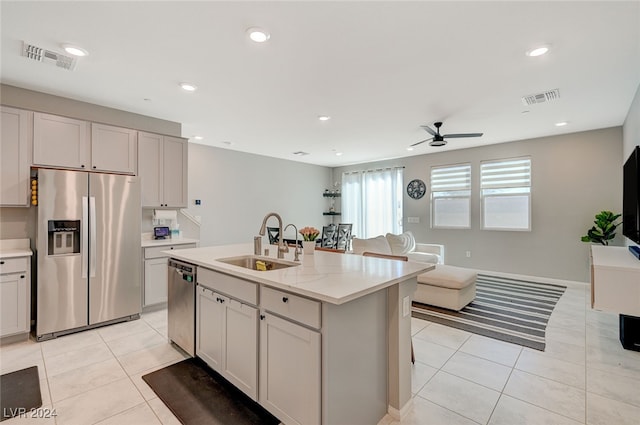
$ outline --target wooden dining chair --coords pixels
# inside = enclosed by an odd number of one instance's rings
[[[387,254],[383,254],[372,252],[367,252],[362,252],[362,256],[390,259],[395,260],[404,261],[408,261],[408,257],[406,256],[395,255]],[[415,363],[415,356],[413,347],[412,338],[411,340],[411,361],[414,365]]]
[[[397,255],[383,254],[373,252],[369,252],[367,251],[362,253],[362,256],[366,256],[373,257],[390,259],[402,261],[408,261],[408,257],[406,256]]]
[[[347,251],[345,249],[341,249],[322,247],[316,246],[315,249],[317,251],[323,251],[328,252],[339,253],[343,254]]]

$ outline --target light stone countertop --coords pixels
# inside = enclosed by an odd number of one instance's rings
[[[253,254],[253,243],[163,251],[168,256],[216,271],[259,283],[332,304],[342,304],[409,279],[434,268],[434,264],[409,261],[408,262],[349,254],[341,254],[317,251],[312,255],[300,255],[300,265],[276,270],[262,271],[251,270],[217,261],[219,259]],[[276,260],[277,246],[266,245],[270,252],[269,257]],[[294,261],[293,247],[285,256],[285,260]]]
[[[0,240],[0,258],[15,258],[20,257],[31,256],[34,254],[30,248],[30,239],[7,239],[5,240]]]
[[[152,238],[151,234],[142,234],[141,243],[141,248],[155,247],[159,247],[173,245],[188,244],[195,243],[199,243],[199,239],[185,238],[181,238],[171,239],[173,238],[159,239],[157,240]]]

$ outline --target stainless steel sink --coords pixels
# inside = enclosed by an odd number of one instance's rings
[[[224,263],[252,270],[265,271],[281,269],[300,265],[299,263],[291,262],[278,259],[279,260],[274,260],[273,258],[253,255],[244,255],[235,257],[223,258],[215,260]],[[258,267],[259,261],[263,263],[266,270]]]

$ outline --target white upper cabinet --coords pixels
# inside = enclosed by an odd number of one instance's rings
[[[90,166],[90,128],[88,122],[69,118],[35,112],[34,116],[33,139],[33,164],[37,166],[44,166],[88,170]]]
[[[35,112],[34,116],[33,137],[33,164],[37,166],[107,172],[112,173],[135,174],[136,170],[137,138],[137,131],[129,129],[94,123],[53,115]]]
[[[187,163],[188,148],[186,139],[160,135],[151,133],[138,132],[138,174],[141,178],[142,190],[142,207],[167,207],[182,208],[187,206]]]
[[[91,123],[91,158],[92,170],[128,174],[135,174],[137,162],[137,131],[129,129],[100,124]]]
[[[28,206],[30,201],[29,172],[30,159],[29,150],[32,135],[31,128],[32,112],[1,106],[1,113],[0,166],[0,206]]]

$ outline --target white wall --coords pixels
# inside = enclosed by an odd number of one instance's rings
[[[623,152],[622,163],[624,163],[630,155],[632,150],[635,146],[640,145],[640,86],[639,86],[631,105],[630,109],[623,126]],[[625,238],[626,245],[636,245],[627,238]]]
[[[328,209],[326,198],[322,198],[322,193],[331,183],[331,168],[323,167],[190,143],[189,148],[189,213],[201,217],[200,246],[207,246],[234,243],[251,242],[258,233],[264,216],[271,211],[281,215],[285,224],[294,223],[299,229],[305,226],[314,226],[320,230],[330,221],[321,214]],[[291,227],[285,234],[288,238],[295,238],[295,233]],[[276,227],[277,221],[272,217],[268,224]],[[194,205],[195,198],[203,201],[201,206]],[[265,235],[263,245],[269,243]]]
[[[343,171],[375,168],[379,166],[405,166],[405,184],[416,178],[422,179],[430,187],[430,166],[469,162],[472,166],[472,230],[434,230],[430,228],[429,191],[421,200],[414,200],[404,195],[404,229],[412,231],[418,241],[445,244],[445,263],[484,270],[491,270],[588,282],[588,245],[579,239],[591,225],[596,213],[602,210],[622,211],[622,167],[620,161],[622,153],[622,128],[618,127],[552,137],[541,138],[468,149],[449,151],[375,163],[334,169],[334,179],[340,180]],[[481,160],[526,156],[532,157],[532,232],[485,231],[480,228],[479,168]],[[409,224],[406,219],[419,216],[420,224]],[[471,259],[464,256],[467,250],[471,251]]]

